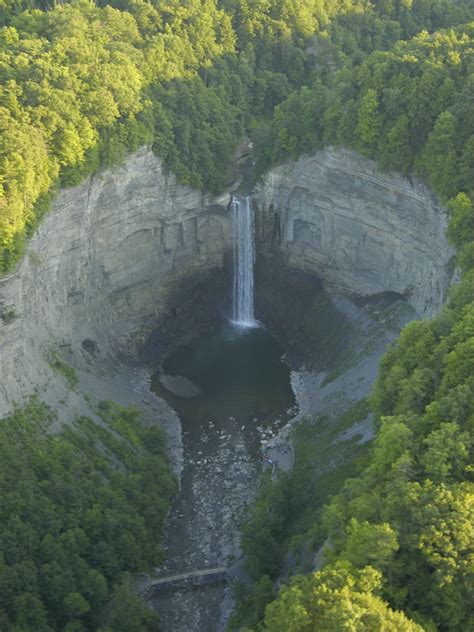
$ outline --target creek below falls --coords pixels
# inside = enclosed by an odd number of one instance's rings
[[[313,276],[290,270],[276,258],[259,257],[255,266],[255,231],[250,197],[233,197],[231,203],[233,214],[233,282],[226,286],[232,289],[232,309],[225,309],[225,301],[220,304],[221,311],[232,314],[232,320],[222,317],[221,322],[201,323],[205,332],[188,341],[193,331],[182,326],[181,317],[191,312],[198,325],[200,310],[218,315],[221,297],[210,289],[204,300],[190,302],[187,309],[175,309],[172,320],[176,331],[186,333],[186,342],[175,337],[173,349],[165,358],[159,351],[159,341],[163,342],[163,333],[151,337],[147,355],[151,360],[151,391],[179,415],[184,458],[179,490],[169,517],[165,538],[166,559],[161,568],[156,569],[157,579],[218,568],[217,580],[226,575],[227,583],[206,581],[195,587],[192,580],[156,585],[146,593],[148,602],[159,611],[164,632],[220,632],[225,630],[233,605],[231,584],[233,580],[247,581],[239,541],[239,529],[247,507],[254,497],[262,468],[271,468],[273,478],[282,470],[290,470],[294,457],[291,442],[283,437],[293,419],[341,413],[351,400],[359,400],[366,396],[374,378],[379,357],[391,337],[390,329],[399,330],[400,318],[389,311],[392,305],[401,304],[399,295],[356,301],[327,294],[319,280]],[[371,437],[370,419],[361,433],[364,441]]]
[[[341,414],[354,402],[367,396],[375,379],[378,363],[387,345],[395,339],[401,327],[413,317],[413,312],[399,296],[387,294],[365,300],[327,294],[315,277],[266,266],[256,268],[256,315],[266,326],[247,328],[234,326],[223,315],[220,322],[209,323],[204,334],[197,331],[193,340],[176,338],[173,350],[163,357],[159,341],[148,346],[147,363],[152,393],[173,409],[180,418],[184,460],[180,478],[181,485],[169,517],[164,541],[166,558],[156,573],[157,578],[217,567],[227,567],[230,582],[197,586],[180,584],[143,590],[148,603],[160,613],[163,632],[224,632],[233,606],[231,582],[235,579],[246,580],[239,542],[239,531],[246,509],[255,497],[259,476],[264,468],[288,469],[294,459],[288,431],[299,419]],[[368,419],[362,431],[364,442],[372,436]],[[276,467],[268,463],[268,458],[279,463]]]
[[[165,399],[180,416],[185,456],[180,489],[169,520],[166,542],[167,558],[158,575],[165,575],[221,566],[229,567],[239,556],[238,527],[243,510],[253,495],[261,468],[269,465],[265,457],[267,440],[281,429],[297,411],[290,381],[290,367],[282,360],[283,349],[265,328],[241,328],[224,322],[218,328],[180,347],[162,363],[162,369],[152,377],[151,388],[160,398]],[[184,590],[174,589],[155,591],[152,602],[160,613],[163,630],[175,631],[224,629],[226,614],[223,584]],[[279,449],[282,468],[290,465],[291,451]],[[241,571],[238,561],[234,566],[234,577],[239,577]]]

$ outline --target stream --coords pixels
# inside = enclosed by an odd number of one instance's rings
[[[244,577],[239,560],[239,527],[245,508],[254,496],[261,467],[271,467],[266,460],[266,446],[269,439],[296,414],[295,398],[290,384],[290,369],[282,360],[283,351],[263,327],[239,328],[225,322],[220,328],[181,347],[163,363],[162,370],[153,375],[151,389],[177,411],[181,419],[184,448],[184,466],[179,494],[176,498],[169,521],[165,542],[167,553],[166,563],[158,571],[158,577],[222,566],[232,566],[234,578]],[[213,632],[224,629],[231,604],[230,589],[222,584],[197,588],[181,586],[154,590],[151,602],[160,613],[164,632]]]

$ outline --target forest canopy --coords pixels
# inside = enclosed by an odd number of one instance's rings
[[[462,279],[452,287],[446,308],[431,322],[412,322],[384,357],[371,401],[379,432],[365,462],[319,511],[311,528],[327,545],[323,568],[315,574],[296,578],[274,599],[274,581],[280,572],[289,520],[283,513],[297,498],[295,485],[304,485],[296,465],[294,478],[268,492],[273,503],[256,507],[245,546],[253,564],[254,594],[242,619],[255,630],[360,629],[429,630],[473,630],[474,500],[473,482],[474,378],[474,5],[472,0],[227,0],[73,2],[52,8],[45,1],[0,0],[0,273],[11,269],[21,257],[26,237],[33,232],[59,186],[71,186],[102,167],[120,163],[129,152],[148,144],[181,181],[213,192],[224,188],[234,149],[244,132],[252,137],[257,171],[330,145],[350,147],[377,162],[380,168],[422,178],[447,206],[449,233]],[[123,605],[131,598],[126,574],[159,560],[158,535],[175,483],[167,470],[159,431],[139,426],[135,413],[103,405],[104,428],[84,418],[55,439],[49,433],[51,413],[35,403],[2,425],[0,483],[5,486],[0,549],[0,627],[19,630],[95,629],[99,622],[117,631],[124,622]],[[127,477],[94,449],[104,445],[135,475]],[[143,629],[156,629],[156,621],[136,607]],[[109,623],[99,619],[106,603],[112,604]],[[158,480],[155,515],[148,510]],[[76,569],[65,568],[72,554]]]
[[[94,3],[90,0],[78,0],[51,8],[47,2],[2,0],[0,38],[0,272],[12,268],[22,255],[25,241],[47,209],[56,188],[75,184],[98,168],[120,163],[128,152],[149,144],[182,182],[213,191],[223,190],[234,149],[243,133],[254,135],[259,144],[259,168],[326,143],[353,143],[370,154],[375,135],[386,132],[372,115],[378,106],[379,94],[366,95],[356,142],[347,138],[360,108],[359,98],[370,88],[348,71],[360,63],[371,51],[389,48],[399,40],[420,32],[466,22],[471,15],[468,1],[455,3],[423,0],[372,2],[368,0],[221,0],[172,0],[166,3],[131,0]],[[390,139],[400,130],[400,148],[395,140],[400,167],[407,170],[420,141],[407,154],[404,108],[396,99],[396,86],[392,92]],[[284,113],[304,107],[295,130]],[[287,98],[269,125],[265,124],[278,104]],[[420,133],[431,131],[431,116]],[[385,167],[394,167],[386,157],[380,160]],[[373,131],[364,133],[364,126],[375,124]],[[440,108],[428,101],[437,117]],[[442,74],[451,73],[451,62]],[[339,134],[331,132],[340,124]],[[311,107],[302,105],[311,98]],[[333,75],[333,85],[326,85]]]
[[[0,31],[0,185],[0,251],[4,270],[18,258],[25,232],[32,230],[44,206],[44,200],[60,177],[63,184],[73,183],[100,166],[116,163],[125,153],[153,140],[152,113],[144,89],[155,78],[165,81],[190,76],[198,68],[208,66],[214,58],[234,49],[234,37],[229,18],[210,1],[185,3],[169,3],[159,11],[147,3],[132,3],[133,11],[122,11],[111,6],[99,7],[85,0],[47,10],[34,9],[13,16]],[[101,131],[106,139],[101,143]]]
[[[123,408],[109,402],[99,405],[97,421],[82,416],[58,433],[54,429],[59,420],[48,407],[34,399],[28,406],[3,419],[0,437],[0,607],[0,628],[14,632],[39,632],[97,630],[108,632],[158,630],[158,619],[136,595],[130,584],[129,574],[149,570],[163,559],[161,540],[163,525],[176,489],[176,482],[170,470],[165,447],[165,433],[159,426],[145,424],[137,410]],[[126,604],[130,614],[123,612]]]
[[[5,1],[0,35],[0,271],[10,269],[22,254],[25,239],[49,205],[50,193],[56,186],[74,184],[100,167],[121,162],[127,153],[145,144],[151,145],[183,182],[217,191],[225,185],[225,165],[229,163],[235,146],[251,116],[262,112],[267,83],[276,101],[286,96],[286,78],[272,75],[275,64],[272,59],[281,43],[287,58],[295,57],[301,75],[303,50],[291,42],[328,23],[332,14],[353,10],[352,2],[260,2],[249,8],[246,2],[225,2],[221,5],[214,0],[193,0],[149,3],[141,0],[96,4],[89,0],[78,0],[52,8],[47,5]],[[282,79],[282,89],[275,85]]]

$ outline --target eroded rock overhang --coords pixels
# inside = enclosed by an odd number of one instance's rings
[[[144,147],[129,157],[123,166],[96,174],[79,186],[63,191],[29,244],[27,254],[15,272],[0,279],[0,389],[0,417],[37,388],[41,394],[58,377],[47,362],[51,349],[58,350],[76,366],[97,367],[118,355],[125,355],[153,330],[179,321],[184,328],[191,327],[201,308],[213,308],[198,291],[207,284],[230,282],[224,271],[231,259],[232,233],[228,211],[229,191],[216,199],[177,183],[176,178],[163,170],[162,162]],[[445,237],[446,219],[444,211],[423,184],[392,174],[382,174],[372,162],[348,150],[328,149],[271,170],[255,190],[258,258],[276,261],[285,266],[319,276],[328,287],[355,294],[368,295],[387,291],[403,294],[421,316],[431,316],[440,309],[450,280],[448,264],[452,254]],[[226,291],[222,285],[207,292],[218,300]],[[180,301],[187,301],[188,309],[181,309]]]
[[[41,394],[57,377],[47,362],[52,350],[57,351],[76,367],[104,363],[115,355],[125,355],[160,322],[160,316],[179,317],[177,287],[190,300],[198,285],[209,283],[214,271],[222,270],[226,253],[230,247],[230,226],[227,208],[229,195],[214,198],[177,183],[176,178],[164,171],[161,161],[149,150],[143,148],[128,158],[123,166],[95,174],[80,185],[61,192],[48,215],[29,244],[26,255],[15,272],[0,279],[0,313],[8,314],[8,318],[0,319],[0,417],[7,412],[15,401],[21,401],[37,387]]]
[[[284,266],[320,276],[328,289],[332,287],[347,293],[368,296],[382,292],[394,292],[404,296],[421,317],[431,317],[441,309],[452,274],[449,263],[453,253],[446,239],[446,214],[433,195],[421,182],[394,174],[382,173],[373,162],[349,150],[328,148],[313,155],[272,169],[257,188],[255,196],[259,206],[259,235],[261,251],[271,257],[276,255]]]

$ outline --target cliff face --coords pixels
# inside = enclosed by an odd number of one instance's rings
[[[445,236],[446,222],[445,214],[427,188],[421,184],[395,174],[381,174],[374,163],[349,150],[328,148],[313,155],[272,169],[258,188],[256,194],[260,209],[260,237],[264,252],[271,257],[278,253],[284,266],[318,275],[328,285],[349,293],[368,295],[389,291],[404,295],[421,316],[432,316],[441,308],[450,278],[448,266],[452,253]]]
[[[79,186],[63,191],[29,245],[27,254],[15,273],[0,279],[0,415],[5,414],[12,404],[32,392],[35,385],[42,391],[57,377],[47,362],[54,350],[77,365],[105,361],[109,357],[127,349],[130,341],[140,333],[149,331],[172,309],[178,287],[191,277],[194,285],[207,280],[212,273],[223,268],[225,255],[230,245],[229,215],[226,209],[228,195],[222,198],[223,204],[188,187],[178,185],[174,177],[163,172],[161,163],[149,150],[141,149],[129,158],[122,167],[95,175]]]
[[[164,341],[175,325],[192,330],[192,317],[201,318],[199,310],[215,311],[228,280],[223,272],[232,239],[227,194],[216,200],[178,184],[173,176],[164,173],[160,161],[149,151],[143,148],[129,158],[122,167],[97,174],[79,186],[63,191],[30,243],[24,260],[14,273],[0,280],[0,417],[36,388],[43,394],[59,381],[48,362],[55,351],[76,367],[97,372],[113,358],[137,348],[137,343],[156,327],[162,332]],[[373,163],[349,151],[329,149],[272,170],[257,191],[260,262],[269,257],[287,268],[319,275],[325,283],[341,290],[366,295],[389,290],[406,295],[420,315],[432,315],[441,307],[449,280],[446,269],[451,253],[444,234],[446,220],[443,212],[425,187],[398,176],[379,173]],[[48,400],[52,403],[64,397],[57,392]]]

